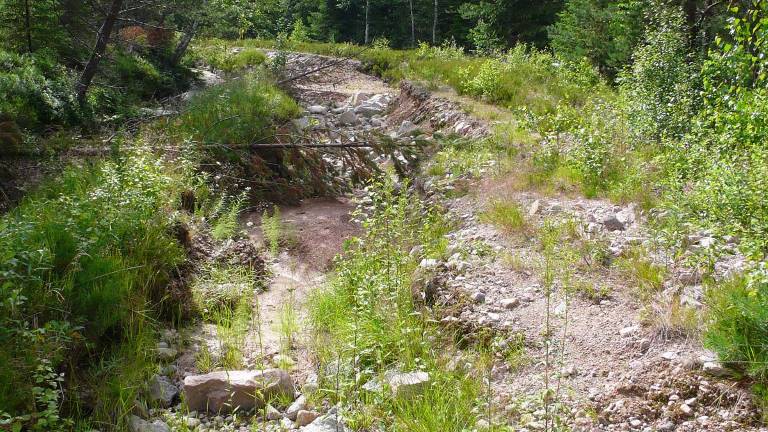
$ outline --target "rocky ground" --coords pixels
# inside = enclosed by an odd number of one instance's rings
[[[579,431],[757,431],[759,417],[746,387],[729,379],[713,354],[703,349],[695,334],[681,335],[648,317],[648,308],[638,297],[636,286],[621,271],[599,262],[580,262],[575,273],[590,289],[570,293],[556,287],[548,297],[542,272],[543,255],[535,233],[548,220],[571,220],[576,243],[600,245],[607,261],[622,259],[636,246],[645,246],[652,261],[667,268],[663,294],[673,301],[694,309],[702,307],[701,274],[657,247],[647,225],[648,215],[633,205],[619,206],[600,200],[546,195],[511,188],[504,179],[493,177],[489,166],[484,177],[461,176],[422,177],[419,181],[428,199],[443,204],[459,224],[449,237],[451,256],[445,262],[426,261],[421,264],[438,284],[436,311],[446,328],[469,333],[492,329],[502,346],[517,347],[515,360],[498,358],[491,375],[497,421],[522,432],[548,429],[542,399],[547,381],[558,389],[551,404],[559,421]],[[130,421],[132,432],[180,430],[213,431],[246,431],[256,418],[259,430],[346,431],[336,410],[326,401],[308,401],[302,394],[317,388],[306,340],[299,337],[289,353],[279,351],[280,335],[272,329],[285,298],[293,298],[302,320],[301,305],[312,288],[321,284],[334,256],[341,251],[343,240],[356,234],[358,228],[349,216],[353,206],[348,196],[337,199],[311,200],[283,209],[282,220],[297,243],[265,264],[272,276],[254,306],[262,324],[248,334],[248,362],[254,370],[199,374],[188,360],[195,346],[184,345],[175,333],[167,331],[157,350],[170,363],[150,381],[146,400],[161,409],[138,411]],[[437,131],[477,139],[490,133],[486,124],[467,115],[457,103],[435,97],[407,82],[397,92],[384,82],[361,72],[359,63],[296,53],[287,55],[287,77],[295,77],[335,62],[334,67],[290,81],[291,90],[307,112],[293,123],[296,132],[315,143],[340,144],[387,138],[401,144],[430,143]],[[519,204],[532,228],[530,235],[514,236],[482,221],[481,212],[499,197]],[[263,250],[264,237],[259,228],[260,212],[246,217],[247,241]],[[270,406],[252,398],[238,401],[241,408],[232,413],[226,399],[255,392],[273,396]],[[406,154],[369,153],[379,163],[408,163]],[[704,232],[689,238],[689,249],[711,247],[714,241]],[[740,256],[733,255],[716,266],[720,274],[739,270]],[[396,383],[420,379],[396,374],[387,378]],[[456,198],[457,183],[469,184],[468,193]],[[178,404],[182,390],[189,408]]]

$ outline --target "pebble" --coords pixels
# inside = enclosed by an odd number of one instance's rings
[[[520,305],[520,300],[516,298],[507,298],[509,299],[504,299],[501,301],[501,305],[504,309],[511,310],[515,308]]]
[[[484,303],[486,299],[486,294],[480,291],[477,291],[471,295],[471,299],[476,303]]]

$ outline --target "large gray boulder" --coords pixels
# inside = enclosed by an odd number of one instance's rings
[[[214,413],[223,413],[230,412],[239,407],[239,410],[262,409],[268,401],[278,398],[285,398],[292,399],[294,395],[294,387],[292,379],[286,371],[278,369],[268,369],[261,371],[222,371],[201,375],[188,376],[184,380],[184,392],[186,401],[190,410],[203,411]]]

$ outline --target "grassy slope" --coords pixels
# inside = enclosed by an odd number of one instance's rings
[[[204,92],[190,103],[191,108],[181,117],[150,124],[136,138],[126,137],[110,158],[73,167],[46,182],[10,212],[0,218],[0,339],[0,363],[9,366],[0,369],[0,422],[24,424],[43,430],[57,430],[74,421],[96,420],[115,427],[131,409],[140,387],[157,367],[153,352],[159,320],[176,320],[174,301],[189,300],[169,297],[165,289],[185,256],[171,229],[179,221],[192,217],[179,212],[182,191],[195,191],[205,215],[214,222],[232,217],[227,206],[218,212],[221,190],[213,189],[198,169],[202,160],[213,161],[222,156],[204,143],[211,142],[225,143],[246,135],[251,139],[272,135],[274,124],[286,121],[297,113],[296,104],[258,74]],[[219,131],[212,129],[234,110],[248,115],[251,120]],[[85,411],[74,390],[94,392],[96,403],[93,414]],[[208,139],[199,136],[204,130]]]

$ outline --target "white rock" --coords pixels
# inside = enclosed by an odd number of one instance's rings
[[[337,415],[334,413],[329,413],[326,415],[318,418],[309,425],[302,428],[302,432],[349,432],[349,429],[346,428],[341,420],[337,421]]]
[[[430,382],[430,375],[426,372],[415,372],[405,373],[394,371],[390,371],[385,374],[385,379],[389,387],[392,391],[395,397],[410,397],[422,393],[424,389]]]
[[[671,351],[667,351],[667,352],[662,353],[660,357],[665,360],[670,361],[675,359],[678,357],[677,353]]]
[[[433,268],[437,266],[438,264],[438,260],[434,259],[422,259],[419,265],[419,267],[424,268]]]
[[[156,420],[151,423],[138,417],[134,415],[130,415],[127,421],[128,425],[128,430],[131,432],[171,432],[170,427],[164,422],[160,420]]]
[[[628,327],[622,328],[619,332],[622,337],[628,337],[638,333],[640,331],[640,327],[638,326],[630,326]]]
[[[308,107],[308,112],[312,114],[325,114],[328,112],[328,108],[324,106],[320,105],[314,105]]]
[[[222,371],[201,375],[195,375],[187,376],[184,380],[184,393],[188,407],[192,410],[214,412],[230,412],[238,407],[242,410],[264,407],[266,400],[282,397],[292,399],[294,395],[293,382],[289,374],[285,371],[278,369],[267,369],[263,371]]]
[[[704,372],[712,376],[719,377],[723,377],[729,375],[728,371],[717,361],[705,361],[702,367]]]
[[[540,200],[536,199],[531,205],[529,209],[529,216],[533,216],[539,213],[541,205],[541,204]]]
[[[303,394],[293,402],[285,412],[286,417],[291,420],[295,421],[299,412],[299,411],[306,410],[307,406],[306,398]]]
[[[510,298],[506,299],[501,300],[501,306],[505,309],[510,310],[514,309],[520,305],[520,300],[516,298]]]

